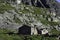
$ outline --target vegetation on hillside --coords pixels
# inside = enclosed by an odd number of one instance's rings
[[[36,21],[42,21],[40,22],[44,25],[49,25],[54,26],[59,24],[59,22],[48,21],[47,18],[51,18],[52,15],[50,14],[51,13],[47,14],[48,11],[46,11],[50,9],[46,8],[40,8],[32,6],[22,4],[20,4],[25,6],[18,9],[18,10],[13,7],[9,4],[5,3],[3,3],[5,1],[2,0],[2,3],[0,1],[0,13],[2,14],[7,11],[8,13],[8,11],[13,9],[14,10],[19,14],[21,14],[22,11],[22,14],[26,14],[31,13],[36,16],[31,16],[34,17],[36,19],[38,20]],[[42,35],[31,35],[33,36],[30,35],[26,36],[22,35],[14,34],[9,35],[9,32],[14,32],[6,29],[0,29],[0,40],[57,40],[56,37],[46,37]],[[58,31],[54,29],[51,30],[53,31],[49,32],[56,35],[59,35],[60,33],[60,31]],[[20,24],[21,23],[20,19],[15,16],[14,15],[14,19],[13,19],[15,22]],[[39,16],[42,15],[42,17]],[[30,20],[30,22],[31,22],[31,21]]]
[[[42,35],[31,35],[33,36],[29,35],[25,36],[24,35],[12,34],[10,35],[7,33],[11,31],[4,29],[2,29],[4,30],[0,29],[0,40],[57,40],[56,37],[45,37]]]
[[[2,13],[2,14],[6,11],[14,9],[10,4],[4,3],[0,3],[0,13]]]

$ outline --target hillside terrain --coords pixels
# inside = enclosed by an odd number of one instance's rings
[[[7,0],[4,1],[4,0],[0,0],[0,40],[59,40],[59,36],[60,36],[60,16],[59,13],[60,13],[60,7],[59,6],[60,6],[60,3],[59,3],[55,1],[54,0],[53,1],[51,0],[50,1],[48,0],[48,1],[43,2],[44,0],[34,0],[34,1],[27,0],[27,1],[26,0],[22,0],[22,3],[18,4],[13,0],[11,4],[10,1]],[[24,25],[25,24],[25,25],[29,25],[29,26],[34,27],[35,26],[36,28],[38,28],[38,29],[46,29],[47,28],[48,31],[49,31],[49,35],[57,35],[58,37],[55,36],[53,37],[50,37],[48,36],[48,37],[45,37],[44,35],[33,35],[31,36],[31,35],[24,36],[24,35],[13,34],[13,33],[17,33],[18,28],[21,27],[21,25]],[[9,32],[13,32],[12,35],[9,35]],[[42,3],[41,2],[42,2]],[[35,25],[36,25],[36,26]],[[26,38],[25,38],[26,37]]]

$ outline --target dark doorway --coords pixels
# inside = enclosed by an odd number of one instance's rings
[[[18,30],[18,34],[27,35],[31,35],[31,27],[26,25],[21,26]]]

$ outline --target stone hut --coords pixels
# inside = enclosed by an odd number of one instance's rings
[[[34,26],[34,27],[26,25],[22,25],[22,26],[18,28],[18,34],[27,35],[39,35],[37,34],[41,35],[45,35],[48,34],[48,30],[44,28],[42,29],[38,29],[38,28]]]
[[[26,25],[21,26],[18,30],[18,34],[27,35],[37,35],[37,29],[33,27]]]

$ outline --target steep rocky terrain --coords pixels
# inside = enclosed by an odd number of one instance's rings
[[[60,3],[55,0],[22,0],[23,3],[28,5],[32,5],[38,7],[46,8],[50,8],[50,12],[51,11],[57,12],[56,13],[59,17],[60,11]]]
[[[19,4],[17,4],[15,0],[0,0],[0,40],[24,40],[26,38],[28,40],[59,40],[60,30],[60,16],[59,18],[60,14],[59,16],[60,12],[60,3],[56,2],[58,1],[52,0],[21,0],[21,3]],[[16,33],[17,30],[15,29],[17,29],[23,25],[24,25],[24,24],[29,26],[38,28],[39,29],[47,29],[49,33],[49,35],[55,35],[53,36],[55,37],[50,36],[46,37],[44,35],[40,35],[36,36],[38,35],[27,36],[27,37],[21,35],[17,36],[19,35],[13,33]],[[12,32],[10,36],[9,32]],[[58,35],[58,38],[55,36],[56,35]],[[9,34],[6,34],[7,33]]]
[[[49,0],[48,1],[45,1],[45,3],[43,2],[44,0],[41,0],[43,4],[41,4],[41,2],[39,0],[32,1],[32,4],[30,5],[31,1],[30,0],[27,0],[27,1],[23,0],[21,4],[18,4],[18,5],[14,3],[6,3],[4,2],[4,3],[2,2],[2,3],[0,3],[0,28],[6,28],[6,29],[17,29],[22,26],[21,25],[26,24],[26,25],[30,25],[32,28],[35,24],[37,28],[41,29],[41,28],[48,28],[50,31],[51,29],[56,28],[56,30],[58,30],[58,31],[60,30],[60,27],[58,26],[60,24],[60,20],[59,17],[56,16],[57,13],[54,11],[54,7],[56,8],[55,6],[48,4],[48,2],[50,2]],[[26,4],[26,2],[29,2]],[[49,11],[51,10],[52,12]],[[55,1],[54,2],[55,3]],[[38,3],[36,4],[36,3]],[[29,4],[27,5],[27,4]],[[38,1],[38,2],[37,2]],[[36,2],[36,3],[35,3]],[[40,3],[40,4],[39,3]],[[51,8],[51,9],[50,8]]]

